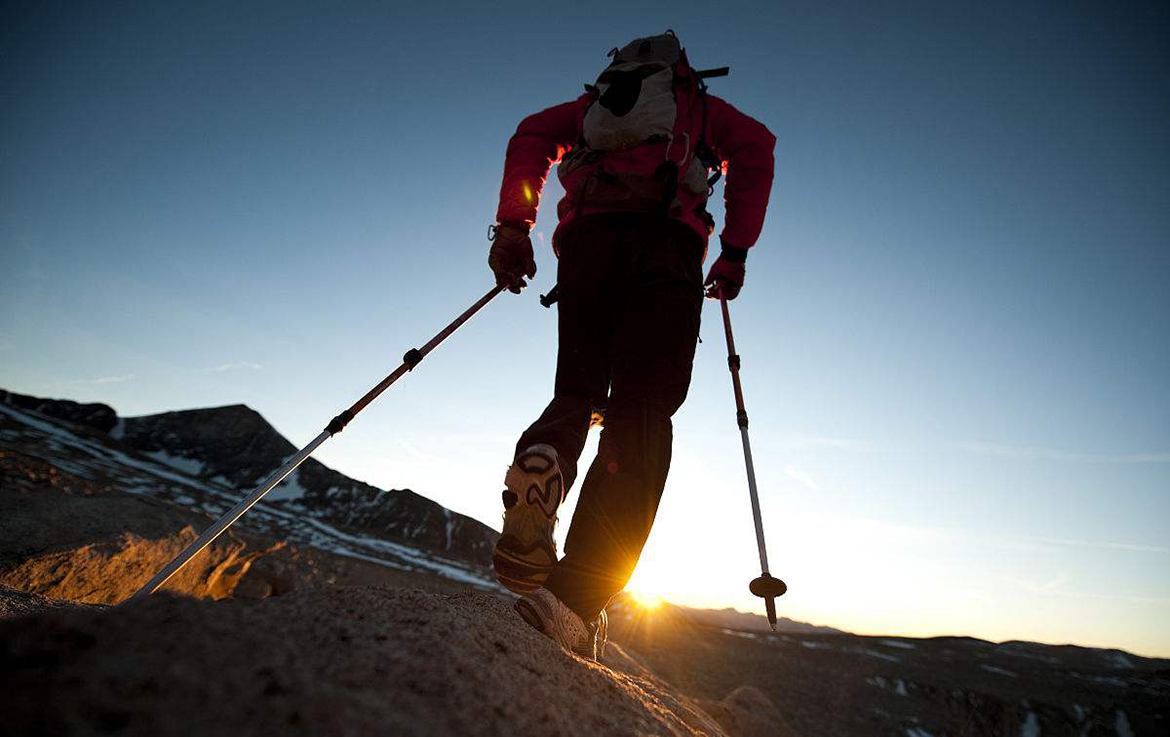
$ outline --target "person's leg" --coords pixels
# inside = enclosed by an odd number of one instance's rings
[[[505,477],[503,529],[494,549],[493,564],[500,584],[523,596],[538,589],[558,563],[558,551],[553,534],[558,508],[576,476],[576,464],[585,443],[593,408],[604,404],[609,384],[608,344],[612,328],[611,313],[596,296],[605,292],[610,268],[605,258],[612,252],[594,242],[594,229],[582,227],[561,243],[557,274],[561,297],[558,306],[558,355],[554,397],[536,422],[523,433],[516,446],[513,462]]]
[[[635,229],[626,245],[630,259],[614,302],[620,306],[617,323],[610,344],[610,371],[612,384],[598,455],[586,475],[566,542],[566,552],[544,585],[587,622],[626,585],[651,529],[669,468],[672,440],[671,418],[685,399],[689,385],[702,304],[701,244],[695,235],[671,223],[651,222]]]
[[[592,224],[586,223],[569,234],[560,245],[558,264],[558,349],[554,397],[539,417],[519,438],[515,450],[517,457],[532,445],[547,444],[556,449],[566,492],[576,479],[578,460],[585,444],[593,412],[605,408],[610,384],[609,347],[614,328],[614,312],[610,293],[614,290],[613,275],[620,255],[605,236],[607,231],[604,220]]]

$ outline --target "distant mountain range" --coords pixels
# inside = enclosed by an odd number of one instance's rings
[[[761,614],[745,613],[732,608],[716,609],[696,609],[666,604],[679,610],[682,615],[695,624],[749,632],[770,632],[771,628],[765,616]],[[830,627],[799,622],[785,617],[779,617],[777,621],[777,632],[804,634],[844,634],[841,630]]]

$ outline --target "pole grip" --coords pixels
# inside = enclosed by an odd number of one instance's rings
[[[728,353],[728,366],[732,376],[734,392],[737,410],[737,418],[742,417],[746,422],[746,414],[739,371],[741,366],[741,357],[736,353],[727,300],[721,297],[720,301],[725,331],[725,337]],[[741,428],[746,425],[740,424]]]

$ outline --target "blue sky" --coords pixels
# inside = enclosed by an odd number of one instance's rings
[[[1136,4],[733,3],[593,4],[588,11],[463,3],[399,11],[386,4],[211,3],[187,8],[127,4],[9,5],[0,32],[0,386],[27,393],[110,403],[125,415],[241,402],[258,409],[296,444],[308,442],[324,424],[490,286],[485,254],[507,139],[523,115],[573,97],[605,64],[605,51],[636,36],[674,28],[696,66],[732,66],[712,88],[778,135],[772,206],[734,314],[774,572],[791,584],[780,613],[863,632],[950,633],[1118,646],[1170,656],[1170,254],[1170,141],[1165,8]],[[319,452],[322,461],[382,487],[408,487],[499,527],[498,491],[515,438],[550,398],[555,318],[535,303],[556,268],[546,243],[538,243],[538,281],[520,297],[504,295]],[[708,304],[689,402],[676,418],[675,468],[635,586],[683,603],[756,609],[745,588],[757,565],[717,310]],[[559,185],[548,182],[536,240],[551,234]]]

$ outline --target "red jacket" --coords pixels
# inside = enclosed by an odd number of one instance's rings
[[[741,248],[750,248],[756,241],[762,228],[773,177],[775,136],[762,124],[716,96],[707,95],[707,123],[705,135],[708,144],[723,163],[726,171],[725,196],[725,226],[721,236],[724,243]],[[529,116],[521,122],[508,144],[497,221],[524,221],[535,224],[541,191],[550,167],[581,138],[584,114],[594,96],[586,94],[575,100],[555,106]],[[697,231],[706,243],[709,233],[707,224],[689,211],[677,217]],[[568,207],[553,236],[554,246],[558,236],[577,215]]]

